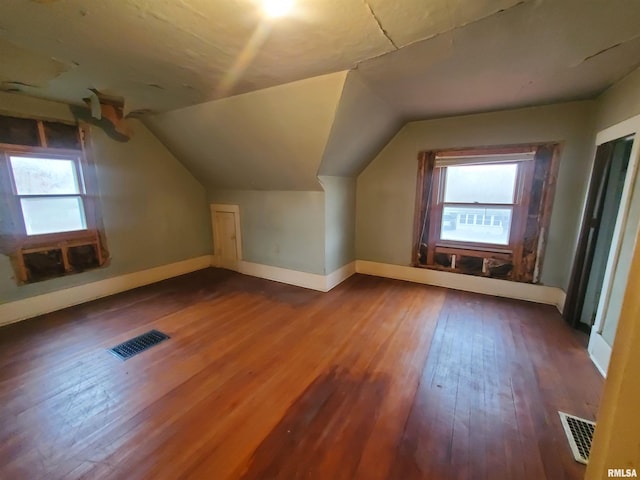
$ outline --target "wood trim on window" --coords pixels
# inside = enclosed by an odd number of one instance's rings
[[[88,204],[85,207],[92,220],[92,224],[98,236],[100,249],[99,254],[100,264],[104,266],[109,259],[109,255],[106,236],[103,221],[100,198],[100,193],[97,175],[97,170],[93,156],[93,151],[90,147],[91,139],[89,125],[80,122],[79,127],[80,141],[83,153],[82,160],[84,168],[83,173],[83,177],[87,194],[86,196]]]
[[[457,261],[464,259],[474,264],[476,269],[481,261],[482,276],[495,276],[489,270],[498,264],[500,273],[499,278],[525,282],[537,282],[542,263],[557,176],[559,153],[559,143],[466,148],[423,152],[419,156],[418,179],[415,211],[413,255],[415,266],[466,273]],[[446,166],[435,167],[436,158],[522,154],[533,154],[533,159],[518,162],[518,170],[513,204],[504,204],[512,209],[512,221],[508,245],[485,244],[473,242],[464,242],[439,239],[444,207],[444,186]]]
[[[44,154],[60,156],[82,155],[83,154],[82,150],[61,148],[50,148],[35,146],[29,146],[0,143],[0,151],[9,151],[21,154],[37,154],[41,155]]]
[[[425,237],[427,214],[429,208],[432,186],[432,182],[431,178],[433,174],[435,162],[435,156],[434,152],[422,152],[419,156],[419,162],[416,189],[416,208],[414,218],[414,238],[412,262],[414,266],[420,265],[421,245]]]
[[[68,126],[61,131],[54,122],[47,122],[46,129],[42,120],[34,120],[37,124],[37,129],[39,146],[32,146],[0,143],[0,200],[10,215],[2,220],[0,239],[0,252],[9,256],[14,267],[17,283],[28,283],[106,265],[109,257],[106,244],[98,195],[98,186],[94,164],[85,147],[89,132],[82,126],[76,126],[75,135],[73,129]],[[27,235],[20,200],[21,196],[17,194],[9,159],[10,155],[23,155],[45,156],[52,158],[73,159],[77,172],[80,192],[76,195],[63,195],[81,198],[87,228],[83,230],[36,235]],[[43,259],[48,256],[56,258],[56,273],[48,276],[36,275],[29,269],[40,255]],[[61,148],[47,148],[47,129],[51,129],[51,134],[55,136],[52,145],[78,145],[79,149]],[[3,117],[6,121],[12,122],[11,117]]]
[[[539,215],[539,227],[537,249],[532,280],[534,283],[538,283],[540,278],[548,236],[549,226],[551,221],[552,209],[555,197],[561,151],[562,145],[558,144],[546,145],[551,151],[550,165],[546,173],[545,182],[543,189],[543,195],[541,211]]]
[[[461,148],[435,151],[433,152],[440,158],[463,156],[482,156],[497,155],[520,154],[535,153],[539,145],[510,145],[508,146],[496,146],[484,148],[480,147]]]
[[[519,179],[520,184],[518,185],[519,193],[519,200],[513,226],[512,225],[511,239],[510,243],[513,249],[513,279],[518,280],[523,276],[522,263],[522,259],[524,251],[523,241],[527,226],[527,219],[530,203],[533,176],[535,167],[534,162],[527,162],[519,167],[522,169]]]

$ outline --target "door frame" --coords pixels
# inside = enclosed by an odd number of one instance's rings
[[[602,210],[604,206],[606,195],[606,187],[608,183],[614,150],[614,143],[606,142],[596,147],[595,157],[591,172],[585,207],[584,206],[578,243],[573,261],[573,266],[562,314],[566,321],[573,327],[590,332],[592,328],[580,323],[580,317],[582,312],[591,271],[602,218]]]
[[[611,295],[621,250],[625,230],[627,226],[630,208],[634,195],[634,187],[638,171],[640,148],[640,114],[601,131],[596,135],[596,147],[608,142],[629,136],[634,135],[627,171],[616,222],[611,243],[611,248],[608,258],[603,280],[603,288],[589,342],[588,349],[591,359],[603,376],[606,376],[611,354],[611,347],[601,335],[604,327],[604,316],[608,309],[611,299]]]
[[[240,210],[238,205],[224,204],[210,204],[212,230],[214,246],[213,264],[216,268],[221,266],[220,253],[218,249],[220,244],[215,225],[215,217],[216,213],[233,213],[235,222],[237,262],[235,270],[239,272],[239,267],[243,257],[242,252],[242,241],[240,223]]]

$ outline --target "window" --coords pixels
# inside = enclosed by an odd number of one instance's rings
[[[11,169],[14,191],[19,203],[25,227],[26,235],[30,236],[44,234],[86,230],[87,226],[84,204],[84,184],[79,166],[79,157],[56,157],[52,155],[42,156],[9,154],[9,161]]]
[[[92,165],[86,158],[80,137],[85,133],[76,126],[41,121],[0,116],[0,252],[11,257],[18,283],[28,283],[78,272],[104,265],[108,257],[101,225],[101,218],[97,197],[95,176]]]
[[[536,281],[541,259],[537,246],[540,236],[544,234],[549,219],[552,196],[552,177],[555,173],[556,145],[527,145],[493,148],[424,152],[420,157],[416,217],[416,232],[417,240],[414,244],[416,265],[447,270],[522,281]]]
[[[518,171],[518,163],[495,164],[488,163],[475,165],[464,165],[441,167],[441,173],[444,177],[442,212],[439,236],[442,241],[502,245],[508,245],[510,236],[513,211],[516,200],[516,182]]]

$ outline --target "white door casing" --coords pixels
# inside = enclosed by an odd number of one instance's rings
[[[593,362],[602,374],[606,376],[611,354],[612,345],[603,338],[602,334],[606,322],[617,322],[617,318],[613,318],[609,314],[612,301],[611,295],[615,280],[624,268],[619,269],[619,260],[621,255],[624,233],[628,227],[637,230],[638,226],[635,219],[630,222],[629,215],[632,203],[640,201],[639,192],[634,192],[639,163],[640,149],[640,114],[599,132],[596,138],[596,146],[635,134],[631,151],[621,199],[604,276],[601,295],[594,323],[591,332],[588,350]],[[622,298],[615,301],[622,302]]]

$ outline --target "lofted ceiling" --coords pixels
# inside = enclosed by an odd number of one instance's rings
[[[168,148],[208,189],[285,190],[321,190],[317,177],[317,170],[334,121],[347,72],[338,72],[188,107],[159,115],[147,117],[144,122]]]
[[[0,4],[0,88],[78,104],[90,88],[125,97],[127,110],[164,111],[319,75],[349,69],[366,59],[382,55],[403,46],[484,17],[515,4],[519,0],[405,0],[400,2],[385,0],[298,0],[291,16],[271,21],[263,19],[259,0],[127,0],[96,2],[81,0],[3,0]]]
[[[298,0],[291,16],[269,21],[262,18],[258,0],[121,0],[117,2],[88,2],[81,0],[3,0],[0,4],[0,90],[79,104],[91,88],[125,98],[125,110],[145,114],[145,122],[207,188],[304,190],[320,188],[316,175],[353,176],[362,170],[405,121],[528,106],[593,97],[640,65],[640,0]]]
[[[539,0],[527,1],[461,28],[456,28],[428,40],[419,42],[395,52],[361,63],[357,69],[370,87],[402,113],[405,119],[423,119],[591,98],[640,65],[640,2],[635,0]]]

